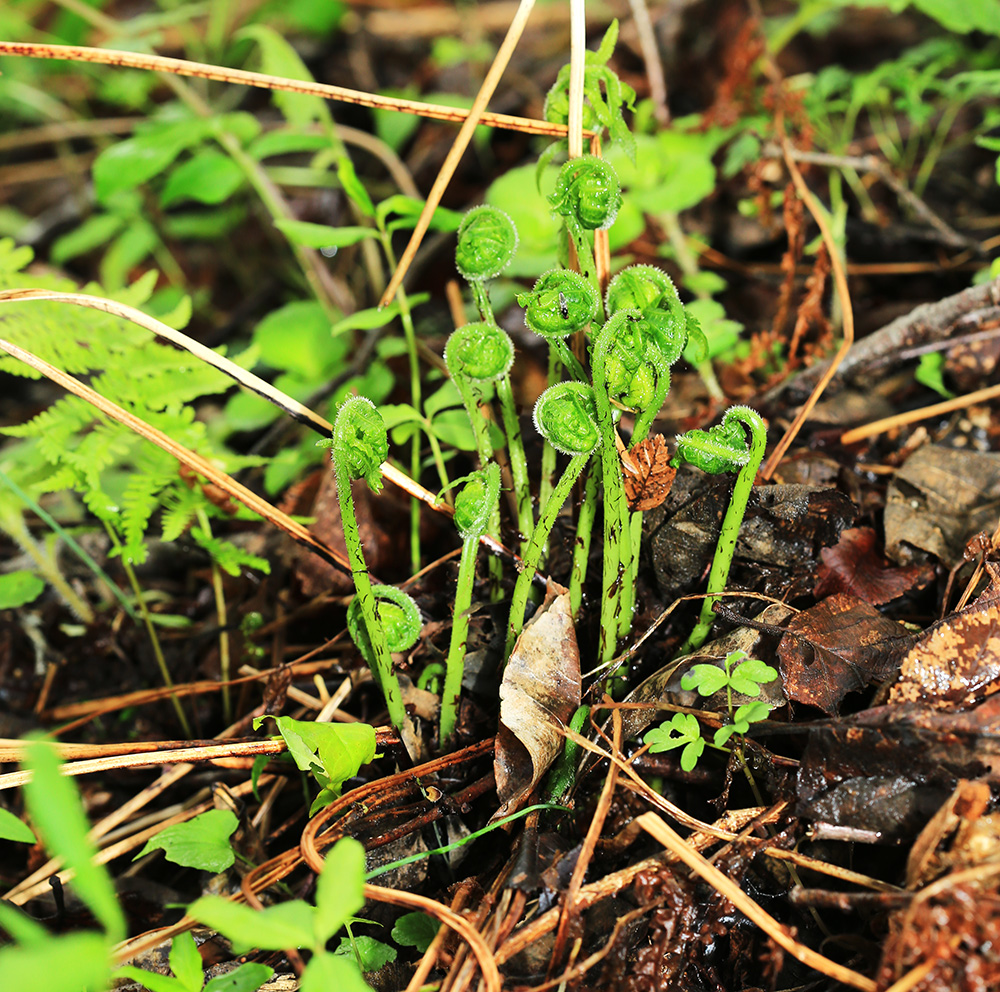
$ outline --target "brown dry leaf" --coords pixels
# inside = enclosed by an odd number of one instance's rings
[[[677,470],[669,464],[671,458],[663,435],[656,435],[640,442],[630,449],[620,451],[624,478],[624,486],[630,509],[634,512],[644,512],[661,505],[669,495]]]
[[[926,701],[936,705],[957,704],[964,707],[1000,689],[1000,595],[991,590],[973,604],[926,631],[903,660],[900,680],[890,692],[890,703]]]
[[[981,530],[992,531],[996,524],[996,508],[1000,495],[1000,453],[974,451],[927,445],[914,452],[895,476],[888,489],[884,520],[886,553],[892,560],[905,564],[914,559],[913,548],[917,548],[936,556],[950,568],[964,561],[963,554],[967,541]]]
[[[839,592],[851,594],[874,606],[887,603],[913,588],[921,588],[934,578],[934,569],[926,565],[914,565],[906,567],[891,567],[875,550],[876,534],[873,528],[844,529],[836,546],[821,549],[822,564],[818,567],[815,594],[820,599]]]
[[[912,642],[912,635],[901,625],[883,616],[878,610],[854,596],[840,593],[793,617],[785,628],[798,636],[784,636],[778,646],[783,686],[788,699],[817,707],[827,713],[836,713],[841,701],[849,692],[862,689],[871,682],[887,678],[895,672],[900,656]]]
[[[497,793],[502,805],[493,817],[494,821],[521,808],[534,788],[563,749],[565,739],[562,729],[580,704],[581,696],[580,657],[568,595],[560,586],[547,593],[546,600],[519,637],[505,669],[500,690],[500,725],[496,740],[495,769]]]

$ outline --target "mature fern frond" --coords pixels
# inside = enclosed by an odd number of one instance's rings
[[[230,472],[260,461],[237,456],[213,438],[190,404],[205,396],[219,395],[232,388],[230,378],[184,351],[157,341],[149,331],[121,318],[96,310],[51,301],[5,302],[0,310],[0,336],[74,375],[89,375],[95,391]],[[200,510],[213,517],[220,514],[198,487],[190,488],[180,479],[177,460],[75,396],[65,396],[24,424],[3,428],[0,432],[22,440],[43,467],[33,473],[29,489],[35,493],[71,488],[95,516],[109,524],[122,537],[121,555],[138,565],[147,557],[146,538],[151,521],[160,510],[166,510],[165,526],[168,536],[180,536]],[[10,240],[0,240],[0,288],[37,288],[73,292],[78,289],[66,279],[48,274],[36,275],[21,271],[31,262],[31,249],[16,248]],[[149,301],[158,276],[152,271],[112,298],[137,308]],[[223,556],[219,564],[227,569],[252,562],[225,542],[215,539],[204,547]],[[158,318],[174,327],[184,326],[191,313],[186,301]],[[0,359],[0,370],[35,378],[36,373],[13,358]],[[108,297],[100,287],[88,286],[84,292]]]

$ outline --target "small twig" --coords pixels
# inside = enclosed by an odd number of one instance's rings
[[[407,245],[379,302],[380,308],[389,304],[395,296],[429,226],[434,213],[474,133],[476,127],[483,119],[486,105],[492,96],[520,38],[534,4],[534,0],[521,0],[517,12],[477,95],[433,184]]]
[[[841,435],[841,443],[847,445],[877,435],[894,428],[903,426],[955,411],[1000,396],[1000,385],[994,385],[962,396],[954,397],[939,403],[894,415],[850,430]]]
[[[667,88],[664,70],[655,33],[646,0],[629,0],[634,22],[650,88],[650,94],[655,118],[660,125],[667,126],[670,122],[670,113],[667,101]]]

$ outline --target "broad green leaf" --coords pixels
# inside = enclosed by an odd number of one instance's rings
[[[198,151],[189,159],[170,172],[161,195],[161,203],[165,208],[184,200],[192,200],[204,204],[217,205],[229,198],[244,183],[244,174],[237,164],[227,155],[215,149],[207,148]]]
[[[337,171],[338,177],[345,192],[365,216],[375,217],[375,208],[367,191],[359,179],[350,158],[345,155],[338,160]]]
[[[96,850],[88,835],[89,827],[76,786],[72,779],[60,773],[61,762],[54,746],[47,741],[33,740],[28,747],[25,766],[33,774],[24,787],[25,800],[33,824],[51,856],[62,858],[74,874],[72,886],[104,928],[110,941],[120,941],[125,935],[125,921],[111,880],[106,870],[94,862]]]
[[[392,939],[402,946],[411,946],[416,948],[419,953],[424,953],[439,931],[441,924],[428,914],[421,912],[412,912],[403,915],[396,922],[391,933]]]
[[[695,689],[703,696],[709,696],[725,687],[728,681],[726,673],[722,668],[708,664],[696,664],[681,678],[681,687],[687,691]]]
[[[58,937],[53,937],[41,944],[32,946],[10,946],[0,949],[0,971],[4,989],[13,992],[79,992],[83,989],[100,990],[107,988],[110,977],[110,960],[111,948],[104,936],[93,932],[82,932]]]
[[[191,992],[200,992],[204,981],[203,963],[193,937],[190,932],[186,931],[173,938],[169,959],[170,967],[177,979]]]
[[[234,952],[240,954],[252,949],[265,950],[280,950],[291,947],[314,948],[314,909],[302,900],[293,900],[258,911],[218,896],[203,896],[188,907],[188,915],[225,936],[232,942]]]
[[[98,213],[88,218],[81,224],[68,233],[57,238],[51,249],[52,260],[58,264],[62,264],[90,251],[105,245],[116,235],[127,222],[125,216],[117,213]]]
[[[303,398],[314,389],[316,384],[338,371],[346,359],[350,344],[348,340],[338,341],[332,340],[330,321],[323,309],[316,301],[301,300],[288,303],[266,315],[253,331],[253,342],[259,349],[261,363],[288,372],[298,377],[302,384],[302,392],[294,398]],[[279,388],[289,391],[283,383]]]
[[[393,320],[399,313],[400,309],[398,303],[394,302],[381,309],[376,307],[368,308],[356,312],[343,318],[334,324],[331,330],[332,335],[336,336],[350,330],[369,330],[384,326]],[[409,304],[411,308],[427,301],[431,297],[426,293],[420,293],[409,296]]]
[[[205,984],[203,992],[253,992],[270,979],[274,973],[273,969],[265,965],[253,962],[248,962],[229,973],[215,977]]]
[[[207,122],[187,119],[166,122],[158,121],[134,136],[115,143],[101,153],[94,162],[93,173],[95,195],[100,202],[105,202],[117,192],[136,188],[167,169],[184,150],[200,143],[204,138],[210,126]]]
[[[313,81],[313,77],[299,55],[287,40],[271,28],[263,24],[254,24],[244,28],[237,33],[237,38],[250,38],[258,44],[261,58],[261,69],[264,73],[299,80]],[[272,92],[272,99],[283,115],[292,125],[302,126],[317,122],[332,127],[332,119],[329,109],[321,97],[277,90]]]
[[[371,992],[370,986],[365,982],[361,972],[354,960],[323,951],[314,955],[302,975],[299,992],[365,992]]]
[[[252,143],[248,150],[253,159],[262,160],[269,157],[304,152],[312,152],[330,149],[330,140],[326,135],[293,127],[287,127],[267,132]]]
[[[492,183],[485,195],[485,202],[505,210],[514,222],[519,237],[517,253],[505,272],[506,277],[536,277],[554,266],[557,259],[557,248],[560,225],[554,218],[547,198],[554,190],[558,169],[550,166],[543,171],[540,190],[535,184],[535,165],[526,165],[509,170]]]
[[[286,220],[277,220],[274,224],[291,242],[315,249],[347,247],[368,238],[378,237],[378,232],[371,228],[355,226],[334,227],[302,221]]]
[[[34,601],[45,589],[46,582],[33,572],[28,570],[18,570],[0,575],[0,609],[13,609]],[[3,825],[3,814],[11,815],[5,810],[0,809],[0,838],[4,838]]]
[[[427,417],[432,418],[442,411],[450,408],[461,407],[463,402],[459,391],[453,380],[447,379],[443,385],[426,399],[424,403],[424,410]]]
[[[320,947],[364,907],[365,853],[363,845],[351,838],[343,838],[335,844],[326,856],[324,867],[316,884],[316,944]]]
[[[396,960],[397,952],[395,948],[370,936],[364,935],[354,937],[353,942],[350,937],[344,936],[334,953],[339,956],[350,958],[357,961],[362,972],[373,972]]]
[[[229,839],[238,826],[238,818],[230,810],[210,810],[187,821],[167,828],[148,841],[143,849],[135,857],[134,861],[157,849],[163,849],[166,859],[180,865],[218,873],[227,869],[234,863],[235,857]]]
[[[403,403],[399,404],[387,404],[379,406],[379,412],[387,430],[391,430],[399,425],[414,422],[421,423],[424,419],[416,409],[409,404]]]

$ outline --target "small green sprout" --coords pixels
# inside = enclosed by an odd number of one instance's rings
[[[444,683],[441,695],[440,740],[443,749],[450,740],[456,724],[469,626],[469,617],[475,574],[475,566],[480,539],[486,531],[499,500],[500,476],[499,466],[492,462],[483,469],[472,475],[455,500],[455,522],[463,541],[455,599],[452,633],[445,669]]]
[[[767,427],[761,417],[749,407],[737,406],[726,411],[720,424],[708,430],[692,430],[677,438],[678,445],[674,462],[686,461],[711,474],[739,470],[730,504],[723,521],[707,585],[707,592],[697,624],[680,651],[682,655],[692,652],[702,645],[710,632],[714,616],[714,605],[727,583],[738,536],[754,481],[765,451]],[[750,433],[749,445],[745,437],[747,429]]]
[[[702,696],[709,696],[726,689],[729,722],[715,730],[711,747],[728,752],[728,743],[734,734],[745,735],[749,730],[750,724],[766,719],[770,711],[768,703],[762,700],[752,700],[733,709],[732,692],[752,697],[761,694],[762,685],[778,679],[778,672],[771,666],[760,660],[748,658],[745,651],[740,650],[728,653],[722,668],[711,664],[696,664],[681,678],[681,687],[687,691],[696,690]],[[693,714],[675,713],[670,720],[647,732],[643,739],[653,753],[682,748],[680,765],[687,773],[694,769],[706,746],[698,719]],[[745,765],[741,746],[736,749],[740,762]]]
[[[330,448],[337,485],[345,541],[357,595],[358,605],[368,636],[371,652],[369,663],[375,680],[385,697],[391,722],[399,730],[405,725],[406,715],[398,679],[394,671],[386,634],[373,591],[361,543],[351,490],[352,480],[364,479],[375,494],[382,489],[381,466],[388,456],[388,441],[385,426],[374,404],[364,397],[351,397],[341,407],[335,419],[332,438],[319,443]]]
[[[556,450],[573,456],[541,511],[522,561],[521,571],[516,582],[512,598],[505,655],[509,656],[524,625],[524,614],[531,585],[545,544],[557,517],[573,486],[600,441],[593,388],[578,382],[565,382],[548,388],[539,398],[534,409],[534,418],[537,429]]]

